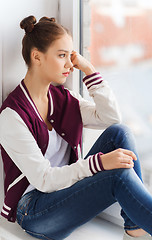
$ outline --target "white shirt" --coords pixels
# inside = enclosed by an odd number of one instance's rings
[[[47,149],[45,154],[44,157],[50,161],[51,168],[52,167],[60,167],[66,165],[68,165],[70,156],[70,151],[71,149],[67,142],[52,128],[52,131],[48,131],[49,135],[49,141]],[[30,184],[26,190],[23,194],[23,195],[36,188],[34,187]]]

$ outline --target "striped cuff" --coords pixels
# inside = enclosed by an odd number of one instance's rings
[[[2,216],[6,218],[7,218],[7,217],[9,214],[11,210],[11,208],[9,207],[4,203],[1,213]]]
[[[93,86],[95,85],[99,85],[103,80],[103,78],[102,78],[100,73],[99,72],[95,72],[97,73],[94,73],[83,78],[83,81],[88,89],[89,89]]]
[[[106,170],[103,168],[103,167],[100,155],[104,154],[100,152],[94,155],[90,156],[89,157],[89,165],[90,171],[91,171],[93,175],[97,173],[98,172]]]

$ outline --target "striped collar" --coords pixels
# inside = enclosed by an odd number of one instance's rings
[[[34,110],[36,114],[43,123],[44,121],[41,116],[34,102],[31,97],[27,88],[24,82],[24,80],[22,80],[20,84],[20,87],[24,94]],[[52,96],[50,90],[48,92],[48,96],[50,108],[50,117],[53,113],[54,109]]]

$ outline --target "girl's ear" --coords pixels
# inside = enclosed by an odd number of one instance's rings
[[[40,65],[41,61],[40,62],[41,58],[41,53],[40,52],[37,48],[33,48],[35,49],[32,49],[31,54],[31,60],[33,64]]]

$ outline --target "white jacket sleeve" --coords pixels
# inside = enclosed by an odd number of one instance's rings
[[[78,181],[86,177],[91,176],[99,171],[103,170],[101,165],[101,160],[98,153],[98,155],[91,156],[85,160],[80,159],[75,163],[61,167],[51,167],[49,160],[45,159],[32,134],[20,116],[13,110],[9,108],[5,108],[0,115],[0,143],[3,147],[11,159],[20,170],[27,178],[30,183],[37,189],[43,192],[50,192],[58,190],[69,187]]]
[[[83,126],[89,128],[100,129],[104,129],[113,124],[122,122],[121,121],[121,116],[117,102],[112,90],[109,86],[107,82],[101,77],[100,73],[95,73],[93,74],[85,77],[83,80],[89,92],[89,95],[93,98],[93,102],[85,100],[80,94],[75,93],[71,91],[70,93],[79,100],[80,109],[83,123]]]

